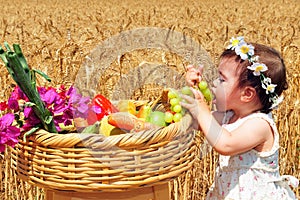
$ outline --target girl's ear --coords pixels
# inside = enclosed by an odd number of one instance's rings
[[[241,96],[241,101],[245,102],[249,102],[255,100],[257,94],[255,89],[253,87],[247,86],[243,89]]]

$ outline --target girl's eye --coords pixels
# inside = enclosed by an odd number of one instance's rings
[[[218,79],[220,83],[226,81],[221,77],[218,78]]]

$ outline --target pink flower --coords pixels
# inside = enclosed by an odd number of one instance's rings
[[[13,110],[18,111],[19,110],[19,106],[18,101],[16,98],[10,97],[8,100],[8,107]]]
[[[25,107],[24,110],[25,122],[23,126],[22,127],[23,131],[28,131],[32,128],[36,126],[41,123],[40,119],[36,116],[32,108],[30,107]]]
[[[14,121],[14,116],[12,113],[8,113],[0,118],[0,152],[3,152],[5,149],[5,145],[10,145],[8,146],[14,147],[18,142],[18,137],[20,134],[20,129],[14,126],[12,126],[12,124]]]
[[[53,120],[58,132],[64,131],[61,129],[61,125],[67,126],[73,124],[73,119],[77,117],[87,118],[90,99],[89,97],[85,97],[80,94],[76,90],[73,86],[66,88],[63,84],[59,88],[51,87],[38,87],[38,92],[44,104],[46,109],[50,112],[53,117]],[[34,104],[30,104],[28,99],[18,86],[14,88],[7,102],[2,102],[0,105],[1,110],[5,111],[7,110],[16,115],[17,126],[21,128],[22,131],[27,131],[36,126],[41,126],[41,121],[36,115],[33,109]],[[20,114],[24,112],[24,115]]]

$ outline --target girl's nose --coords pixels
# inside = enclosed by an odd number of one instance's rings
[[[211,88],[213,94],[216,94],[216,88],[218,83],[218,79],[215,79],[213,82],[213,84]]]
[[[220,80],[216,79],[213,81],[213,87],[217,87],[218,81]]]

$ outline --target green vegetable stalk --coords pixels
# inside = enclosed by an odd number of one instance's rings
[[[32,105],[33,110],[37,116],[41,121],[44,129],[48,131],[53,133],[57,133],[56,127],[55,127],[52,114],[50,112],[45,106],[39,95],[36,85],[36,72],[42,76],[49,81],[51,81],[49,77],[41,71],[37,70],[31,70],[28,66],[27,62],[23,54],[19,44],[13,44],[13,52],[6,41],[4,44],[6,51],[0,45],[0,56],[6,67],[11,76],[20,88],[28,98]]]

